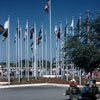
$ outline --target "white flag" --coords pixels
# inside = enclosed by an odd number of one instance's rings
[[[8,20],[7,20],[4,25],[4,28],[7,29],[8,29]]]
[[[55,25],[55,36],[57,36],[57,25]]]
[[[72,22],[70,26],[71,28],[71,32],[73,30],[74,26],[74,18],[72,18]]]

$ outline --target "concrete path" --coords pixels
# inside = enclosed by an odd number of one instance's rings
[[[26,87],[20,87],[14,88],[16,87],[10,88],[4,88],[6,89],[2,88],[0,90],[0,100],[67,100],[67,97],[62,95],[65,91],[67,89],[64,87],[51,86],[47,85],[49,86],[42,86],[44,85],[40,86]]]

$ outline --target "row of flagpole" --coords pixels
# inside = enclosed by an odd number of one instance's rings
[[[20,37],[19,35],[20,35],[22,32],[21,32],[21,28],[19,27],[19,20],[18,20],[18,70],[19,70],[19,74],[18,75],[19,75],[19,82],[20,82],[20,77],[22,78],[22,62],[21,62],[21,68],[20,68],[20,61],[22,61],[22,38],[21,38],[21,60],[20,60],[20,57],[19,56],[20,53],[19,53],[19,37]],[[38,56],[36,55],[38,53],[36,52],[37,50],[36,50],[36,26],[35,26],[35,34],[34,34],[35,35],[33,40],[34,40],[34,57],[35,57],[35,61],[34,61],[34,76],[37,78],[37,73],[36,72],[37,72],[36,63],[37,61],[36,61],[37,60],[36,57]],[[26,60],[27,62],[26,62],[27,65],[26,66],[27,66],[27,80],[29,80],[29,59],[28,59],[28,21],[27,21],[26,27],[27,29],[26,29],[27,31],[26,32],[27,32],[27,39],[26,40],[27,40],[27,45],[25,41],[25,45],[26,45],[26,57],[27,57]],[[43,38],[42,38],[42,75],[43,75]],[[16,60],[17,60],[17,49],[16,49]],[[62,76],[62,65],[61,65],[61,76]],[[42,35],[43,35],[43,27],[42,27]],[[62,25],[60,24],[61,27],[61,31],[62,31]],[[62,41],[61,41],[61,46],[62,46]],[[16,61],[16,66],[17,66],[17,61]],[[21,76],[20,76],[20,71],[21,71]],[[57,68],[57,64],[56,64],[56,68]],[[17,45],[17,42],[16,42],[16,45]],[[56,54],[57,54],[57,51],[56,51]],[[61,58],[61,61],[62,61],[62,58]],[[58,60],[58,63],[59,63],[59,60]],[[17,36],[16,39],[17,39]],[[9,63],[9,60],[8,60]],[[20,32],[20,34],[19,33]],[[9,41],[8,42],[9,43]],[[59,56],[59,54],[58,55]],[[57,57],[57,55],[56,56]],[[8,67],[10,67],[8,66]],[[22,37],[22,36],[21,37]],[[43,37],[43,36],[42,36]],[[9,39],[9,38],[8,38]],[[57,39],[57,38],[56,38]],[[57,44],[56,44],[57,45]],[[9,46],[9,45],[8,45]],[[56,46],[57,47],[57,46]],[[16,48],[17,48],[17,47]],[[62,47],[61,47],[62,48]],[[9,48],[8,48],[9,49]],[[9,50],[8,51],[9,51]],[[61,54],[62,55],[62,54]],[[8,56],[9,56],[9,55]],[[59,57],[58,57],[59,58]],[[56,58],[57,59],[57,58]],[[9,70],[8,70],[9,71]],[[9,72],[8,72],[9,73]],[[8,78],[9,79],[9,78]]]
[[[19,23],[19,19],[18,18],[18,23],[16,37],[16,79],[17,77],[17,72],[18,74],[19,82],[21,81],[20,78],[22,78],[22,28],[21,28]],[[61,67],[61,78],[63,78],[64,64],[64,59],[62,57],[63,53],[61,50],[61,57],[59,57],[60,48],[62,50],[63,43],[64,41],[62,39],[63,39],[61,35],[61,40],[61,41],[58,41],[57,35],[56,37],[56,75],[59,75],[59,71],[58,69],[60,65]],[[38,52],[37,51],[37,43],[36,28],[36,24],[34,24],[34,34],[33,41],[34,45],[33,48],[32,63],[34,58],[34,63],[32,65],[32,76],[35,76],[35,79],[37,79],[37,74],[38,76],[37,70],[38,70],[37,68],[38,59],[41,59],[39,56]],[[27,75],[27,79],[29,82],[29,56],[28,52],[29,54],[28,47],[29,49],[28,43],[29,45],[28,40],[28,21],[27,21],[25,29],[25,38],[24,36],[25,40],[25,75]],[[6,27],[8,30],[7,47],[7,63],[8,79],[9,84],[10,82],[10,19],[8,16],[8,20],[7,23],[8,27]],[[52,75],[52,40],[51,25],[51,0],[49,0],[49,14],[50,30],[50,75]],[[41,65],[41,61],[40,64],[40,70],[41,68],[40,76],[43,76],[44,72],[44,63],[43,58],[44,60],[43,55],[44,55],[43,52],[43,25],[41,25],[42,37],[42,53],[41,51],[42,55],[42,66]],[[45,64],[46,72],[47,70],[47,40],[45,43],[45,62],[46,60]],[[72,21],[71,26],[72,30],[71,33],[72,31],[72,36],[74,36],[74,17],[72,17]],[[62,24],[61,22],[59,32],[62,33]],[[72,64],[73,77],[74,79],[74,64]],[[59,60],[63,61],[62,62],[62,64],[59,64]],[[45,31],[46,37],[47,39],[47,34]],[[38,51],[40,51],[40,47],[39,46]],[[55,26],[56,28],[57,31],[57,26]],[[81,17],[80,15],[80,19],[81,21]],[[21,51],[20,49],[21,46]],[[38,54],[38,58],[37,56]],[[59,59],[60,58],[62,59]],[[81,74],[81,71],[80,72]],[[81,78],[80,79],[81,81]]]
[[[18,39],[18,69],[19,71],[18,71],[19,72],[18,75],[19,75],[19,82],[20,82],[20,78],[22,78],[22,36],[21,35],[22,35],[21,33],[22,33],[22,30],[21,27],[19,27],[19,20],[18,20],[18,29],[17,32],[18,32],[18,38],[17,38],[17,35],[16,35],[16,41]],[[34,40],[34,59],[36,60],[34,61],[34,75],[37,78],[37,66],[36,66],[37,65],[36,62],[37,62],[37,55],[36,54],[38,53],[36,51],[38,51],[36,50],[36,39],[38,38],[36,37],[36,25],[34,25],[35,28],[34,29],[35,29],[35,32],[34,32],[34,39],[33,40]],[[29,80],[29,59],[28,59],[28,20],[26,24],[26,29],[27,31],[26,31],[27,33],[24,34],[27,34],[27,39],[26,40],[27,40],[27,43],[25,42],[26,53],[25,53],[26,54],[26,66],[25,67],[27,66],[27,80]],[[43,75],[43,71],[45,70],[43,69],[43,38],[42,38],[42,75]],[[17,67],[17,42],[16,42],[16,67]],[[21,57],[19,56],[20,55],[19,48],[20,48],[19,46],[21,45]],[[8,73],[9,73],[9,59],[8,59]],[[62,75],[62,67],[63,65],[61,65],[61,76],[64,76]],[[57,58],[56,58],[57,60],[56,61],[58,61],[59,64],[59,60],[58,60],[59,57],[57,57],[57,55],[56,56]],[[42,37],[43,37],[43,27],[42,27]],[[61,27],[61,30],[60,31],[62,31],[62,25],[60,24]],[[56,48],[59,49],[57,48],[57,43],[58,41],[56,42]],[[21,38],[21,40],[19,41],[19,36]],[[8,52],[9,52],[9,45],[8,45]],[[56,68],[60,66],[57,66],[57,64],[56,64]],[[61,41],[61,46],[62,46],[62,41]],[[9,74],[8,74],[8,79],[9,79]],[[63,61],[61,57],[61,61]],[[20,76],[20,72],[21,72],[21,76]],[[9,37],[8,37],[8,40],[9,40]],[[56,37],[56,40],[57,40],[57,37]],[[56,54],[57,54],[57,51],[56,51]],[[8,56],[9,56],[9,53],[8,53]],[[20,61],[21,61],[21,64],[20,64]],[[21,43],[19,43],[20,41]],[[58,44],[58,46],[60,45]],[[21,69],[20,66],[21,66]],[[58,72],[55,72],[58,73]],[[9,31],[8,32],[9,33]],[[8,42],[9,43],[9,41]],[[19,45],[19,44],[21,44]],[[59,54],[58,55],[59,56]],[[58,64],[58,65],[60,65]],[[9,28],[8,29],[9,29]],[[20,33],[19,33],[20,32]],[[9,36],[9,35],[8,35]],[[62,48],[62,47],[61,47]],[[61,55],[62,55],[62,54]],[[9,57],[8,57],[9,58]],[[21,58],[21,59],[20,58]],[[17,68],[16,68],[17,69]],[[46,69],[47,70],[47,69]]]

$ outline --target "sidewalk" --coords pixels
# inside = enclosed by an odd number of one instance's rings
[[[7,82],[4,82],[4,84],[1,84],[0,88],[10,88],[23,87],[27,87],[40,86],[51,86],[64,87],[69,87],[69,84],[59,84],[47,83],[42,83],[30,84],[25,84],[13,85],[7,85]],[[83,86],[78,85],[78,87],[81,87],[82,89]],[[1,82],[0,81],[0,83],[1,83]]]

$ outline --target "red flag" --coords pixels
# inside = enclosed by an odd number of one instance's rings
[[[34,29],[34,24],[32,28],[30,31],[30,39],[34,38],[33,37]]]
[[[0,35],[4,32],[4,28],[1,24],[0,27]]]
[[[87,31],[88,25],[88,16],[86,16],[86,22],[85,27]]]

